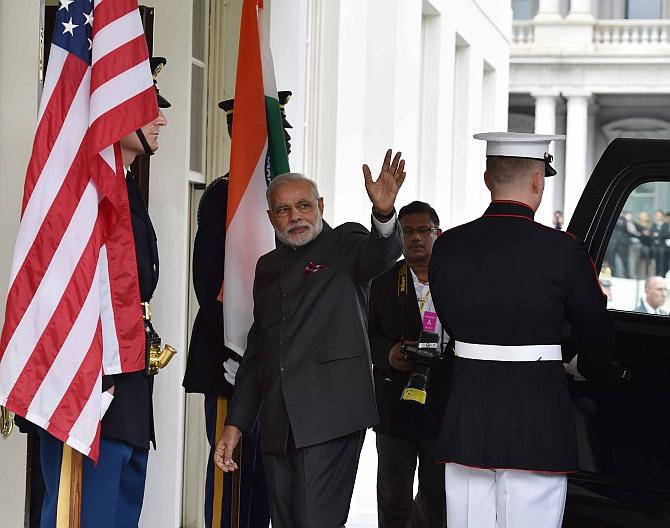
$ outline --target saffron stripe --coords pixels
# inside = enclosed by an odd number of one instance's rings
[[[267,138],[267,129],[264,100],[264,92],[256,2],[245,0],[242,11],[235,95],[236,93],[235,109],[236,115],[241,115],[245,117],[235,123],[235,137],[231,149],[231,155],[227,215],[227,225],[231,224],[262,154]]]

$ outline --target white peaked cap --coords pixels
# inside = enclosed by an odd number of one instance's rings
[[[506,132],[490,132],[488,133],[480,133],[473,136],[475,139],[487,141],[487,145],[486,156],[513,157],[535,159],[545,161],[546,167],[546,175],[550,176],[556,173],[550,165],[554,158],[549,153],[549,145],[551,141],[558,140],[565,140],[565,135],[548,135],[524,133]]]
[[[544,160],[546,152],[548,154],[550,142],[554,140],[565,140],[566,135],[548,135],[524,133],[504,132],[492,132],[488,133],[480,133],[473,136],[475,139],[487,141],[487,156],[517,157]]]

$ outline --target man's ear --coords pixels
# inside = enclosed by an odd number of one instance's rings
[[[484,174],[484,181],[486,186],[489,191],[493,191],[490,180],[488,173],[488,171],[485,171]]]
[[[532,189],[535,194],[538,194],[543,188],[542,184],[544,179],[544,167],[535,170],[532,174]]]
[[[323,216],[324,206],[324,204],[323,197],[319,197],[321,198],[318,198],[318,206],[321,216]]]
[[[273,220],[272,211],[268,209],[267,211],[266,211],[271,224],[274,226]]]

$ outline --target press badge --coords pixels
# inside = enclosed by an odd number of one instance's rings
[[[423,327],[425,331],[431,332],[435,332],[436,328],[437,318],[437,314],[434,312],[426,310],[423,315]]]

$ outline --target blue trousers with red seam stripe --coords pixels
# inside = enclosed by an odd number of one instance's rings
[[[266,480],[261,459],[260,442],[260,424],[258,420],[250,433],[244,433],[242,437],[242,447],[240,469],[241,473],[240,488],[239,521],[239,528],[268,528],[270,519]],[[231,528],[233,473],[224,474],[222,501],[221,509],[222,513],[220,526],[213,526],[214,496],[214,469],[213,456],[216,443],[217,403],[218,397],[214,395],[205,395],[205,412],[207,437],[210,445],[210,452],[207,466],[205,496],[205,524],[207,528]]]

